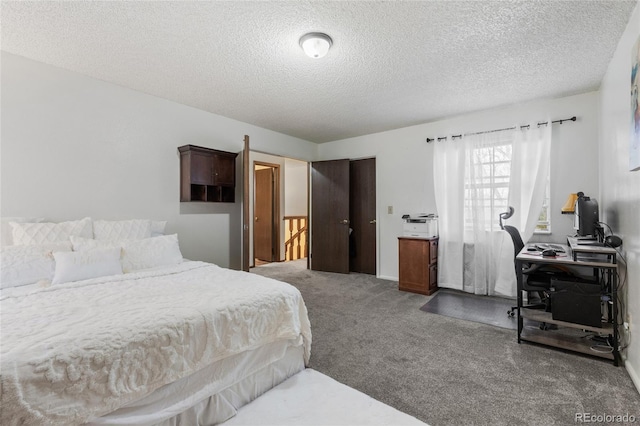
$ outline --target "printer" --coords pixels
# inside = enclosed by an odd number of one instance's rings
[[[403,236],[407,237],[426,238],[438,237],[438,229],[437,214],[417,213],[415,214],[406,214],[402,216],[403,222]]]

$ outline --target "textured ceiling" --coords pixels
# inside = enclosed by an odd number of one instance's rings
[[[406,2],[319,1],[205,2],[1,2],[2,50],[231,118],[318,143],[408,126],[459,114],[536,99],[563,96],[597,89],[637,1],[438,1]],[[327,56],[319,60],[306,57],[299,46],[299,37],[310,31],[327,32],[335,43]]]

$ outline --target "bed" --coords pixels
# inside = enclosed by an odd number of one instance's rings
[[[0,295],[1,344],[0,357],[2,404],[0,423],[4,425],[132,424],[146,425],[216,424],[233,417],[239,408],[305,368],[310,356],[311,334],[307,311],[299,291],[291,285],[249,273],[230,270],[208,263],[182,260],[175,235],[150,236],[145,230],[140,238],[124,238],[121,231],[114,238],[100,239],[84,230],[82,235],[59,234],[53,240],[2,248],[2,291]],[[49,279],[37,279],[33,271],[50,274]],[[31,225],[16,225],[12,236],[18,236],[15,231]]]

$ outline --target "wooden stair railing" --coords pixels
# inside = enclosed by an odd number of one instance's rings
[[[307,257],[308,250],[307,243],[307,216],[285,216],[284,219],[285,223],[285,227],[287,234],[285,244],[285,260],[294,260]]]

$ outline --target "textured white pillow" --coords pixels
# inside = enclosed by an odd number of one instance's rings
[[[10,222],[23,223],[36,223],[41,222],[45,219],[40,218],[14,217],[1,217],[0,236],[0,245],[1,247],[13,245],[12,231],[12,227],[10,226]]]
[[[121,248],[98,248],[81,252],[53,252],[53,256],[55,260],[55,273],[51,284],[58,284],[106,276],[122,274],[122,267],[120,262]]]
[[[125,273],[162,266],[176,265],[183,262],[183,258],[179,246],[177,234],[162,236],[139,240],[122,241],[122,266]]]
[[[55,223],[24,223],[10,222],[12,229],[13,243],[16,245],[27,245],[42,244],[61,241],[69,241],[70,236],[79,236],[87,238],[93,238],[93,230],[91,218],[86,217],[80,220]]]
[[[122,244],[122,241],[99,240],[74,236],[71,236],[70,239],[73,247],[73,251],[78,251],[76,252],[91,250],[98,248],[121,248]]]
[[[165,235],[165,229],[167,222],[168,221],[151,221],[151,237],[153,237]]]
[[[4,288],[15,287],[35,283],[42,280],[51,280],[54,274],[55,264],[52,252],[56,251],[60,252],[64,251],[71,252],[71,242],[60,242],[40,245],[20,246],[11,246],[5,247],[0,250],[0,288]]]
[[[98,240],[106,240],[113,241],[130,240],[143,239],[151,237],[152,229],[151,220],[125,220],[117,221],[95,220],[93,224],[94,237]]]

